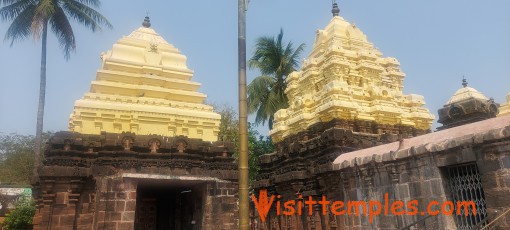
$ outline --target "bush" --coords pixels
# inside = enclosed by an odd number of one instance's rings
[[[16,204],[15,208],[7,214],[3,224],[3,230],[19,230],[32,229],[32,220],[34,215],[36,211],[35,202],[31,199],[20,199]]]

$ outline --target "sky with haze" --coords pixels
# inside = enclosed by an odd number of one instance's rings
[[[387,57],[397,57],[406,76],[404,83],[404,93],[422,94],[425,98],[427,108],[437,117],[437,112],[461,85],[462,75],[466,77],[470,85],[501,104],[510,90],[510,1],[506,0],[426,0],[419,1],[399,0],[339,0],[340,16],[353,23],[365,33],[370,41]],[[103,1],[99,11],[108,18],[114,27],[113,31],[105,28],[100,33],[94,33],[73,22],[78,50],[66,61],[54,35],[49,35],[47,63],[47,91],[44,130],[56,131],[67,130],[69,116],[73,108],[74,102],[90,90],[90,82],[95,79],[95,74],[100,65],[100,52],[109,50],[116,41],[139,27],[148,11],[154,29],[188,58],[188,67],[194,71],[193,81],[201,83],[200,91],[208,95],[207,103],[220,104],[229,104],[237,108],[237,1],[233,0],[171,0],[132,1],[110,0]],[[35,128],[38,98],[41,43],[30,38],[10,46],[10,41],[0,41],[0,133],[35,134]],[[252,55],[256,38],[260,36],[276,36],[283,27],[285,42],[292,41],[296,46],[303,42],[306,46],[302,58],[306,58],[311,51],[316,31],[325,27],[332,17],[330,0],[251,0],[247,11],[247,57]],[[0,21],[0,36],[4,36],[9,24]],[[257,71],[251,69],[248,73],[248,82],[258,75]],[[267,134],[267,127],[258,127],[261,134]]]

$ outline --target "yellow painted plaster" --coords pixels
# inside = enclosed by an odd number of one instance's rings
[[[186,66],[186,57],[176,48],[163,39],[154,29],[147,27],[140,27],[127,36],[117,41],[109,51],[101,54],[102,66],[97,72],[96,80],[92,81],[90,91],[80,99],[75,102],[74,109],[70,117],[69,130],[87,134],[98,134],[103,131],[115,133],[130,132],[144,135],[153,134],[168,136],[183,135],[192,138],[197,138],[207,141],[216,141],[219,130],[220,115],[214,112],[212,107],[204,104],[205,94],[198,92],[200,84],[190,80],[194,72]]]
[[[325,122],[335,119],[375,121],[380,124],[400,125],[406,125],[426,130],[430,129],[434,116],[424,106],[424,96],[414,94],[404,95],[402,91],[405,74],[400,69],[400,64],[395,58],[383,57],[381,52],[368,41],[365,34],[353,24],[348,22],[339,16],[334,16],[324,30],[318,30],[312,52],[304,62],[301,70],[290,74],[287,78],[287,87],[286,91],[289,101],[289,108],[280,110],[275,115],[275,122],[270,134],[274,142],[280,142],[287,136],[306,130],[309,126],[319,122]]]
[[[485,101],[490,100],[487,97],[475,89],[471,87],[465,87],[461,88],[455,92],[455,93],[448,101],[445,105],[450,105],[455,103],[473,98]]]
[[[499,109],[499,116],[507,114],[510,114],[510,93],[508,93],[506,99],[507,100],[506,103],[502,103]]]

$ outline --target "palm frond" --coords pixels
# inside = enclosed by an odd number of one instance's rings
[[[254,53],[248,64],[250,69],[257,68],[263,76],[255,78],[248,86],[247,92],[248,94],[248,113],[256,113],[255,124],[264,124],[267,120],[271,129],[274,119],[274,113],[281,109],[288,107],[288,99],[285,93],[286,85],[286,76],[297,69],[299,65],[299,56],[303,50],[304,44],[299,45],[297,49],[294,50],[292,41],[283,46],[283,30],[281,29],[279,34],[275,37],[261,37],[257,39]]]
[[[99,0],[74,0],[74,1],[90,6],[97,7],[95,8],[100,7],[101,4]]]
[[[0,0],[0,6],[2,5],[7,6],[5,5],[10,5],[19,1],[20,0]]]
[[[292,63],[294,70],[292,71],[295,71],[299,66],[300,62],[299,58],[300,58],[302,52],[303,52],[305,46],[306,45],[302,43],[296,48],[290,57],[290,59],[292,62]]]
[[[259,69],[262,75],[274,75],[274,70],[278,68],[279,62],[279,57],[277,45],[275,39],[270,37],[262,37],[257,39],[256,45],[255,52],[253,56],[249,61],[249,66],[251,69],[255,68]]]
[[[104,25],[111,29],[113,27],[107,19],[97,11],[90,7],[85,4],[79,2],[75,0],[63,0],[62,8],[72,17],[78,22],[89,28],[94,32],[101,29],[100,24]]]
[[[266,76],[260,76],[256,78],[248,85],[247,89],[248,99],[247,97],[248,113],[252,113],[260,108],[261,105],[263,105],[266,99],[265,99],[269,93],[271,88],[274,83],[274,79],[272,77]]]
[[[32,20],[35,10],[36,6],[32,4],[27,6],[24,11],[23,11],[15,18],[14,19],[11,24],[7,30],[5,35],[4,40],[11,40],[11,47],[15,41],[21,40],[27,38],[31,33]]]
[[[52,31],[56,34],[58,41],[64,53],[65,58],[69,60],[70,52],[75,50],[76,46],[75,38],[73,30],[71,25],[62,8],[58,7],[52,17],[50,18],[49,22],[51,26]]]
[[[13,3],[0,8],[0,18],[3,20],[12,20],[15,18],[22,12],[30,5],[33,4],[33,0],[17,0],[19,1],[14,1]]]
[[[68,13],[71,17],[81,24],[90,29],[94,32],[97,30],[100,30],[100,27],[95,20],[85,13],[82,9],[77,6],[76,5],[74,1],[64,1],[63,5],[62,6],[63,10]]]
[[[55,6],[53,1],[51,0],[40,0],[38,3],[36,8],[34,14],[32,21],[32,33],[35,39],[36,39],[40,38],[42,31],[43,26],[46,26],[50,17],[56,12]]]

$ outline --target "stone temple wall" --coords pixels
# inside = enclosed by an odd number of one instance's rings
[[[308,216],[308,206],[304,206],[303,215],[286,216],[277,214],[276,203],[263,224],[254,206],[252,220],[257,229],[401,229],[408,226],[412,229],[467,229],[468,224],[460,222],[454,216],[421,214],[431,201],[439,201],[439,210],[443,202],[454,200],[459,194],[452,191],[462,186],[467,188],[464,192],[475,196],[483,190],[482,198],[485,202],[485,213],[480,206],[479,210],[486,219],[473,223],[483,222],[478,227],[489,224],[497,229],[508,229],[510,225],[510,213],[501,215],[510,209],[510,200],[507,195],[510,190],[510,115],[487,120],[385,144],[376,141],[382,137],[374,137],[375,147],[353,151],[348,149],[356,139],[358,135],[345,131],[330,135],[335,128],[324,131],[322,135],[307,141],[301,141],[300,149],[292,150],[299,140],[288,144],[290,151],[285,153],[281,151],[263,156],[260,161],[271,170],[281,168],[273,173],[263,170],[255,185],[254,195],[258,196],[261,190],[266,189],[269,194],[281,196],[281,211],[285,209],[282,202],[292,199],[305,202],[309,195],[317,202],[324,196],[331,201],[343,201],[346,206],[349,201],[380,201],[384,206],[385,198],[390,205],[395,201],[407,202],[417,200],[418,215],[399,215],[387,214],[374,215],[371,223],[369,215],[336,215],[329,209],[324,215],[320,205],[313,205],[313,215]],[[459,181],[466,180],[454,188],[449,170],[470,166],[472,170],[478,170],[478,176],[464,173]]]
[[[150,212],[143,209],[144,202],[149,202],[147,208],[164,200],[175,205],[184,204],[184,206],[166,211],[166,215],[178,216],[178,220],[171,223],[173,228],[177,226],[188,229],[237,229],[237,168],[232,157],[233,147],[231,143],[217,142],[213,143],[182,137],[141,136],[128,133],[118,134],[87,135],[70,132],[59,132],[50,139],[45,152],[43,165],[39,169],[39,181],[34,187],[34,196],[37,202],[37,210],[34,219],[34,229],[146,229],[140,226],[149,221],[144,216],[151,217]],[[168,221],[153,213],[160,219],[158,223]]]

